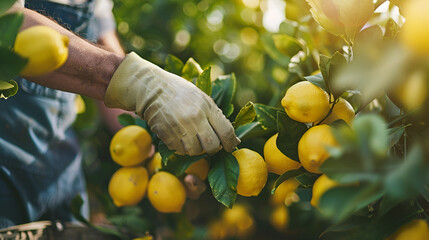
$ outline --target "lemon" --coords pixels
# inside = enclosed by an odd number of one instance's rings
[[[387,92],[388,97],[399,107],[408,110],[413,110],[417,109],[422,106],[427,97],[427,78],[423,71],[416,71],[403,81],[398,84],[392,89]]]
[[[162,158],[159,152],[156,152],[153,157],[149,160],[147,165],[147,169],[150,175],[152,175],[157,172],[162,168]]]
[[[300,161],[304,168],[308,171],[314,173],[321,173],[319,168],[323,163],[326,159],[330,157],[330,154],[327,152],[326,147],[333,147],[337,145],[337,143],[330,126],[325,124],[321,125],[315,126],[306,131],[301,138],[298,144],[298,153]]]
[[[270,199],[270,203],[274,205],[283,205],[287,202],[288,203],[290,203],[294,201],[293,197],[294,198],[296,199],[295,192],[298,186],[299,186],[299,182],[294,178],[290,178],[281,183],[276,189],[273,195],[271,195]]]
[[[203,158],[199,160],[190,165],[186,170],[185,173],[190,174],[197,176],[200,180],[206,180],[208,175],[209,169],[209,164],[207,160]]]
[[[176,213],[181,211],[184,204],[186,200],[186,193],[185,189],[183,185],[177,177],[170,173],[162,171],[154,174],[151,178],[148,185],[148,198],[150,202],[155,209],[160,212],[167,213]]]
[[[110,151],[112,159],[117,163],[122,166],[134,166],[142,163],[149,155],[151,151],[152,139],[148,132],[143,128],[139,126],[135,125],[129,125],[119,130],[113,137],[110,144]]]
[[[335,105],[331,113],[322,123],[323,124],[327,124],[335,121],[339,119],[341,119],[345,121],[350,126],[355,118],[355,114],[354,110],[352,106],[348,101],[343,98],[339,98],[339,100]]]
[[[264,146],[264,156],[266,163],[268,171],[276,174],[280,175],[290,170],[292,170],[297,169],[301,167],[300,163],[289,158],[285,155],[277,148],[276,142],[278,135],[279,134],[275,134],[267,140]]]
[[[429,239],[429,226],[427,222],[425,220],[421,219],[416,219],[402,226],[393,234],[387,239],[389,240],[425,240]]]
[[[23,57],[28,58],[28,62],[20,74],[22,76],[36,76],[45,74],[56,70],[64,64],[68,57],[68,46],[69,40],[67,36],[61,34],[55,30],[49,27],[40,25],[28,28],[22,31],[17,35],[14,46],[14,51]]]
[[[330,179],[324,174],[317,179],[313,185],[311,202],[310,202],[312,206],[317,207],[319,203],[321,196],[328,190],[334,187],[339,185],[339,183]]]
[[[232,153],[237,160],[239,165],[239,174],[237,186],[237,194],[244,196],[257,196],[262,190],[266,183],[268,174],[267,167],[265,162],[261,155],[254,151],[249,149],[244,148],[235,151]]]
[[[247,208],[240,204],[235,204],[231,209],[227,209],[223,212],[222,219],[226,224],[233,228],[231,232],[235,233],[238,237],[244,237],[250,233],[254,226],[254,220],[247,209]]]
[[[288,226],[290,217],[289,216],[289,211],[287,207],[283,205],[278,205],[280,206],[275,207],[274,211],[271,214],[269,219],[270,223],[276,230],[280,232],[284,232]]]
[[[136,167],[123,167],[116,171],[112,176],[109,183],[108,188],[109,193],[115,205],[119,207],[124,206],[128,206],[135,205],[142,200],[145,195],[148,182],[148,175],[147,170],[143,167],[140,166]]]
[[[217,220],[210,222],[208,226],[208,239],[217,240],[221,240],[226,239],[231,236],[234,235],[235,229],[231,226],[229,225],[225,222],[221,220]]]
[[[324,90],[308,81],[303,81],[295,84],[288,89],[284,97],[281,101],[281,105],[285,108],[285,110],[289,117],[297,121],[305,123],[309,123],[321,121],[325,117],[329,111],[330,107],[329,100],[329,96]]]
[[[429,9],[429,1],[425,0],[415,0],[411,1],[404,2],[403,15],[406,19],[406,22],[401,30],[400,37],[401,42],[409,49],[415,53],[421,55],[425,55],[429,54],[429,45],[427,44],[429,41],[429,25],[427,24],[429,21],[429,15],[427,10]]]

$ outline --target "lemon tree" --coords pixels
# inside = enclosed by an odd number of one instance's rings
[[[406,42],[403,35],[407,24],[412,24],[423,33],[427,30],[424,21],[414,20],[404,22],[406,2],[425,8],[420,1],[331,1],[329,6],[319,1],[286,0],[286,19],[273,34],[261,29],[251,22],[264,14],[262,3],[252,5],[252,1],[221,1],[211,4],[187,2],[182,4],[166,2],[177,7],[162,14],[186,14],[185,20],[174,25],[174,48],[157,44],[145,37],[141,45],[143,54],[162,65],[158,52],[178,54],[165,56],[165,69],[183,77],[210,95],[234,125],[236,134],[243,142],[233,153],[221,151],[213,155],[178,156],[157,139],[145,122],[129,116],[121,116],[119,120],[125,126],[137,124],[147,129],[158,153],[152,162],[142,163],[154,172],[171,174],[187,188],[191,183],[208,185],[198,199],[188,198],[181,209],[174,213],[163,214],[146,198],[129,211],[113,209],[119,216],[114,223],[121,227],[130,228],[126,220],[118,220],[120,216],[138,222],[152,233],[162,236],[164,230],[178,239],[211,239],[251,238],[224,220],[223,213],[244,205],[248,214],[242,216],[238,225],[249,226],[246,233],[256,238],[285,239],[386,239],[390,236],[399,236],[402,227],[419,219],[427,222],[428,210],[427,116],[428,57],[423,46],[409,47],[420,39]],[[140,35],[153,28],[134,28],[128,15],[139,14],[136,5],[121,4],[118,13],[122,13],[121,33],[131,48],[138,46]],[[180,42],[188,36],[192,36],[186,50],[193,50],[194,58],[189,58],[190,51],[180,52]],[[195,168],[205,172],[209,170],[205,180],[189,177]],[[240,10],[240,16],[233,20],[222,3]],[[227,24],[232,33],[222,25],[237,20],[247,22],[238,30]],[[178,29],[195,19],[201,22],[192,28]],[[248,171],[242,167],[251,164],[256,158],[260,164]],[[144,11],[158,11],[159,6],[145,4]],[[247,190],[258,187],[254,194],[240,194],[243,186]],[[392,93],[396,88],[403,91],[397,95],[404,100],[396,101]],[[201,36],[196,30],[202,26],[209,26]],[[235,69],[233,74],[219,73],[219,66],[225,72]],[[263,171],[262,160],[266,163],[267,174]],[[225,34],[225,39],[219,39],[219,31]],[[194,167],[205,160],[203,167]],[[232,58],[238,51],[240,57]],[[175,201],[166,201],[167,206]],[[234,42],[235,35],[240,41]],[[373,11],[383,4],[383,8]]]

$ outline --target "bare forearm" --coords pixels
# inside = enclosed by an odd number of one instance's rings
[[[88,96],[96,99],[103,100],[107,86],[114,72],[123,59],[123,56],[105,50],[97,47],[79,37],[42,15],[31,10],[22,8],[25,18],[23,23],[22,30],[35,25],[44,25],[52,28],[69,37],[69,56],[65,64],[60,68],[52,73],[41,76],[28,78],[29,80],[48,87],[70,92],[76,93]]]

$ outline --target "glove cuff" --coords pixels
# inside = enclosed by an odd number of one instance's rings
[[[146,84],[144,80],[149,78],[148,73],[153,66],[153,64],[143,59],[134,52],[128,53],[119,66],[115,71],[108,85],[104,99],[104,102],[107,107],[115,108],[119,108],[130,111],[136,111],[136,102],[137,94],[143,94],[136,92],[143,90],[141,85],[145,85]]]

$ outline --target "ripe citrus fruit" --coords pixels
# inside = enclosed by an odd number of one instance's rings
[[[283,205],[278,205],[280,206],[275,207],[274,211],[271,213],[270,218],[270,223],[277,231],[282,232],[286,230],[289,224],[289,211],[287,207]]]
[[[152,175],[157,172],[162,168],[162,158],[159,152],[156,152],[152,158],[149,161],[147,165],[147,169],[149,173],[149,175]]]
[[[329,100],[329,96],[324,90],[308,81],[303,81],[295,84],[288,89],[284,97],[281,101],[281,105],[285,108],[285,110],[289,117],[297,121],[307,123],[317,122],[322,120],[326,116],[329,111],[330,107]]]
[[[319,203],[321,196],[328,190],[340,184],[330,179],[324,174],[323,174],[316,180],[313,186],[311,202],[310,202],[312,206],[317,207]]]
[[[346,100],[342,98],[339,98],[339,100],[335,105],[331,113],[322,123],[323,124],[327,124],[335,121],[339,119],[341,119],[345,121],[348,125],[351,125],[355,117],[355,113],[353,108],[351,104]]]
[[[114,161],[122,166],[133,166],[137,165],[141,163],[147,158],[151,151],[152,139],[148,132],[143,128],[139,126],[135,125],[129,125],[119,130],[113,137],[110,144],[110,150],[111,156]]]
[[[429,25],[427,24],[429,21],[429,15],[426,13],[429,8],[429,1],[425,0],[414,0],[410,1],[404,2],[403,15],[406,19],[405,23],[401,30],[400,37],[401,42],[408,48],[417,54],[421,55],[425,55],[429,54],[429,45],[427,44],[429,41]]]
[[[254,226],[254,220],[245,206],[239,204],[235,204],[231,209],[227,209],[223,212],[222,219],[225,223],[231,227],[230,232],[231,232],[239,237],[243,237],[249,234],[253,228]]]
[[[427,89],[428,85],[427,82],[428,80],[423,71],[416,71],[403,81],[398,84],[391,90],[387,92],[388,96],[392,101],[396,105],[401,108],[404,108],[408,110],[413,110],[417,109],[422,106],[427,97]]]
[[[116,171],[112,176],[109,183],[108,188],[109,193],[115,205],[119,207],[122,206],[129,206],[134,205],[141,201],[145,195],[148,182],[148,175],[147,170],[143,167],[140,166],[136,167],[123,167]]]
[[[266,163],[268,171],[276,174],[280,175],[290,170],[297,169],[301,167],[300,163],[289,158],[280,151],[277,147],[276,142],[278,135],[279,134],[276,134],[267,140],[264,146],[264,156]]]
[[[323,163],[330,155],[326,149],[326,147],[332,147],[337,145],[337,143],[330,126],[325,124],[319,125],[313,127],[308,130],[304,134],[301,138],[298,144],[298,153],[300,161],[304,168],[308,171],[314,173],[321,173],[319,168]]]
[[[239,165],[239,174],[237,188],[237,194],[244,196],[257,196],[261,191],[265,185],[267,180],[268,173],[266,164],[264,160],[261,155],[254,151],[249,149],[244,148],[235,151],[232,153],[237,160]]]
[[[276,189],[273,195],[271,195],[270,199],[270,203],[274,205],[285,205],[286,202],[289,203],[293,202],[293,199],[290,198],[295,198],[295,192],[298,186],[299,186],[299,182],[294,178],[290,178],[280,184]]]
[[[23,57],[28,58],[28,62],[20,74],[22,76],[36,76],[45,74],[53,71],[62,66],[68,58],[68,46],[69,40],[67,36],[61,34],[55,30],[49,27],[40,25],[28,28],[22,31],[17,35],[14,47],[14,51]]]
[[[170,173],[163,171],[154,174],[151,178],[148,185],[148,198],[154,208],[160,212],[167,213],[173,213],[180,212],[186,200],[186,193],[185,189],[183,185],[177,177]]]
[[[192,164],[186,169],[185,173],[194,175],[198,177],[199,179],[204,181],[207,178],[209,170],[209,164],[207,160],[203,158],[197,161]]]
[[[429,226],[427,222],[425,220],[421,219],[416,219],[402,226],[393,234],[389,237],[386,239],[391,240],[425,240],[429,239]]]

